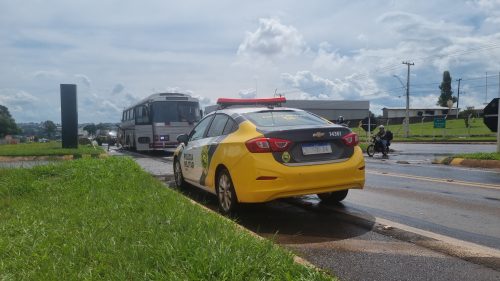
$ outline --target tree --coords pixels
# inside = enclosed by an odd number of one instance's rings
[[[452,96],[453,92],[451,87],[451,83],[452,79],[450,74],[449,71],[444,71],[443,74],[443,79],[441,84],[438,88],[442,91],[441,92],[437,105],[444,107],[448,107],[448,103],[447,105],[448,100],[452,100],[455,103],[457,101],[456,97]]]
[[[19,133],[19,129],[16,124],[15,121],[10,114],[10,113],[7,107],[0,105],[0,138],[2,138],[9,134],[15,134]]]
[[[57,128],[54,122],[50,120],[49,120],[42,122],[42,127],[47,135],[49,140],[56,131],[56,127]]]
[[[96,129],[101,130],[108,130],[109,128],[110,127],[106,124],[104,123],[100,123],[96,125]]]
[[[94,136],[95,135],[97,130],[97,126],[96,125],[92,123],[92,124],[87,125],[83,127],[83,130],[87,131],[90,136]]]

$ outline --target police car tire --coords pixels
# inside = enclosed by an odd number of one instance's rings
[[[348,189],[344,190],[333,192],[317,194],[321,201],[325,203],[337,203],[345,199],[348,193]]]
[[[185,187],[186,183],[183,177],[181,168],[179,160],[175,159],[174,162],[174,179],[176,187],[179,188]]]
[[[216,192],[219,205],[220,211],[225,214],[231,214],[236,208],[238,200],[237,199],[236,194],[232,180],[228,170],[224,168],[218,172],[217,177]],[[221,190],[221,185],[224,185],[223,190]],[[222,195],[221,192],[225,192]]]

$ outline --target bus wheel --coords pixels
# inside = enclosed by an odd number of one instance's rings
[[[182,172],[181,167],[179,160],[175,159],[174,164],[174,173],[175,183],[177,188],[181,188],[185,187],[185,180],[184,180]]]
[[[230,214],[236,209],[237,203],[237,199],[233,184],[228,170],[224,168],[218,174],[217,178],[216,191],[221,212],[225,214]]]

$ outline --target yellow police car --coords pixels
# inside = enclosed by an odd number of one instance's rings
[[[228,214],[240,203],[263,202],[281,198],[312,194],[317,194],[323,202],[337,202],[343,200],[351,188],[362,189],[365,181],[365,165],[362,151],[358,145],[358,136],[348,128],[334,124],[309,112],[280,106],[285,100],[284,97],[268,99],[218,99],[220,109],[205,116],[189,134],[180,135],[177,139],[180,143],[174,154],[174,173],[176,186],[181,187],[187,183],[217,195],[221,211]]]

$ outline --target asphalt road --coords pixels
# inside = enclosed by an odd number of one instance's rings
[[[425,164],[403,164],[383,162],[378,159],[367,159],[366,180],[365,190],[352,190],[344,203],[345,207],[364,211],[374,216],[383,218],[440,234],[490,247],[500,249],[500,172],[471,169],[465,169],[439,165]]]
[[[429,146],[412,145],[404,144],[406,148],[392,154],[389,159],[367,158],[367,180],[365,190],[351,190],[346,200],[342,204],[331,206],[320,204],[316,196],[274,201],[266,204],[244,205],[235,217],[238,223],[266,238],[273,239],[319,267],[331,272],[343,280],[500,280],[500,257],[458,255],[454,251],[466,246],[470,249],[498,251],[500,247],[500,172],[459,168],[429,164],[436,154],[428,152]],[[138,163],[151,173],[164,180],[171,180],[172,164],[168,157],[148,156],[134,154]],[[216,197],[192,187],[182,191],[188,196],[216,211]],[[423,232],[424,236],[413,234],[412,228]],[[458,145],[451,153],[462,148]],[[446,148],[439,148],[443,153]],[[398,227],[393,229],[392,224]]]

